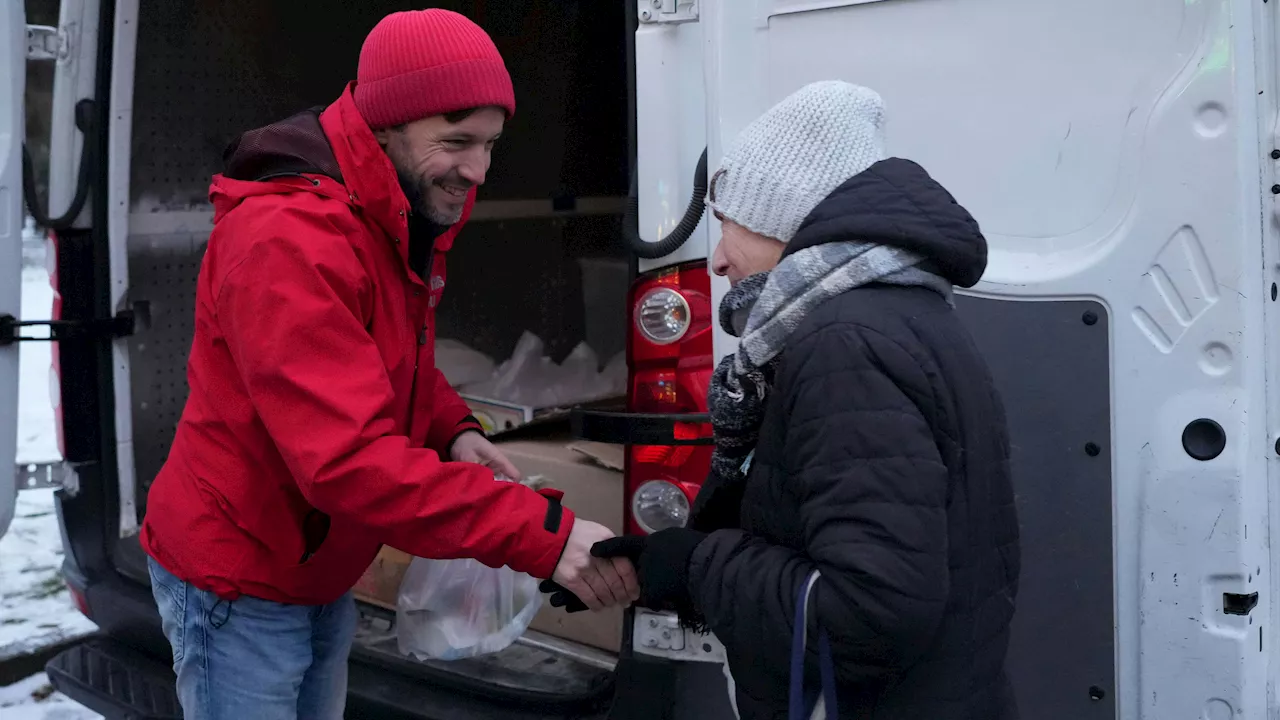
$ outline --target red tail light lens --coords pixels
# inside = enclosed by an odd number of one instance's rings
[[[706,395],[713,367],[711,281],[704,261],[661,270],[639,278],[631,289],[632,322],[628,345],[629,385],[628,401],[629,411],[639,413],[684,414],[706,412]],[[685,525],[693,501],[710,468],[711,448],[707,446],[632,446],[627,449],[626,467],[627,509],[627,532],[644,533]],[[688,439],[710,436],[710,428],[705,422],[677,425],[677,436]]]
[[[50,402],[54,411],[57,448],[61,457],[66,457],[61,400],[60,369],[60,354],[57,342],[51,344],[51,364],[49,382],[49,390]],[[46,251],[46,268],[53,295],[51,319],[56,321],[61,319],[62,309],[62,299],[59,291],[58,270],[58,240],[54,231],[50,230],[47,232]]]
[[[65,586],[68,588],[69,594],[75,606],[79,612],[87,618],[92,619],[92,617],[87,600],[82,591],[74,585],[68,582]]]

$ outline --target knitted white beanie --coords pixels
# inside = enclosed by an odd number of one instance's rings
[[[758,234],[789,242],[814,208],[842,183],[885,158],[883,130],[883,100],[874,90],[841,81],[819,81],[803,87],[766,112],[742,130],[711,179],[706,203],[726,218]]]

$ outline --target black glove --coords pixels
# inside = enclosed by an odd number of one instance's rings
[[[550,593],[549,603],[552,607],[563,608],[568,613],[575,613],[590,609],[576,595],[552,580],[548,579],[540,583],[539,590],[544,593]]]
[[[696,546],[705,538],[705,534],[681,528],[673,528],[645,536],[634,535],[617,537],[596,543],[592,548],[591,555],[601,558],[626,557],[637,569],[641,595],[638,605],[655,610],[679,608],[689,603],[687,584],[689,561]],[[539,585],[540,592],[550,593],[549,604],[553,607],[562,608],[569,614],[589,609],[578,597],[549,578]]]
[[[671,528],[645,536],[624,536],[598,542],[592,548],[591,555],[601,558],[626,557],[636,566],[641,593],[637,605],[653,610],[680,609],[691,602],[687,585],[690,559],[695,549],[706,536],[702,533],[682,528]]]

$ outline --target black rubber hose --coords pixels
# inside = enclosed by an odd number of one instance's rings
[[[50,230],[59,231],[69,228],[80,214],[88,198],[91,175],[93,167],[91,147],[95,140],[90,132],[94,123],[94,104],[92,100],[85,99],[76,104],[76,124],[83,136],[83,140],[76,184],[76,192],[66,212],[56,218],[50,218],[39,201],[37,194],[33,162],[25,142],[22,147],[23,175],[23,193],[28,211],[38,226]]]
[[[632,251],[639,257],[645,259],[657,259],[668,255],[679,249],[692,235],[699,223],[705,210],[704,202],[707,192],[707,150],[704,148],[696,168],[691,199],[680,222],[667,236],[656,242],[648,242],[641,237],[639,229],[639,205],[636,174],[633,174],[630,192],[623,222],[624,234]]]

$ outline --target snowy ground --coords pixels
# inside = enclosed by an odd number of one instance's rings
[[[53,501],[53,490],[29,490],[19,493],[16,516],[8,532],[0,541],[0,659],[41,648],[68,638],[91,632],[95,626],[75,609],[59,573],[63,552]],[[47,343],[23,343],[20,352],[20,396],[18,458],[19,463],[40,463],[60,460],[50,399],[51,349]],[[100,717],[52,691],[43,673],[9,686],[0,688],[0,716],[7,720],[80,720]],[[53,295],[44,266],[43,250],[37,242],[24,246],[22,317],[34,319],[50,317]]]
[[[43,672],[31,677],[9,686],[0,687],[0,716],[7,720],[101,720],[101,716],[81,706],[53,690]]]

